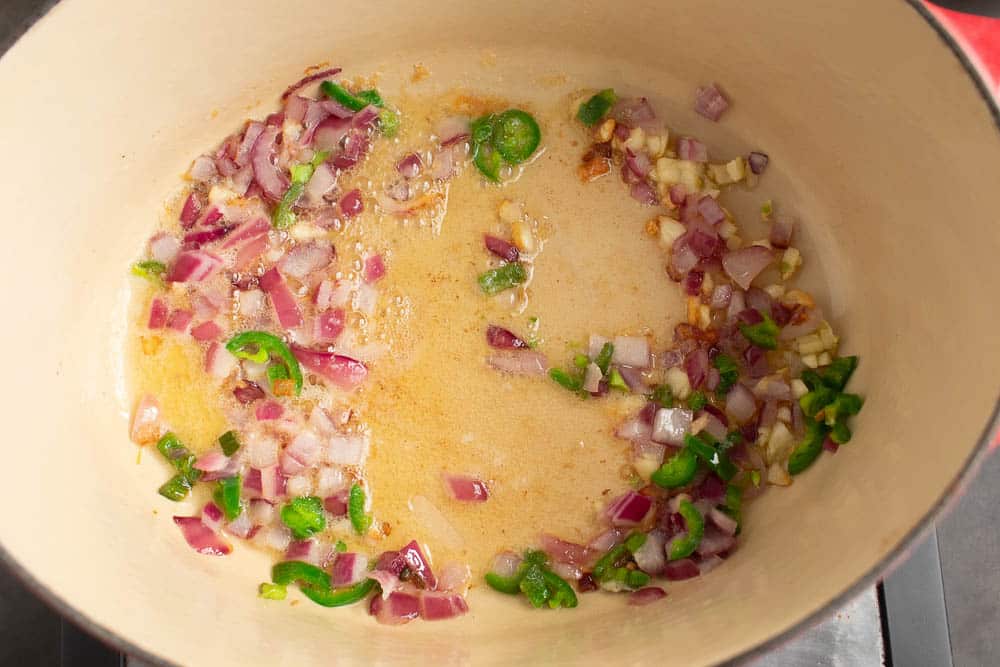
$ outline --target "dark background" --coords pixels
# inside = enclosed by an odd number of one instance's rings
[[[888,632],[893,662],[899,665],[943,665],[951,661],[959,667],[1000,664],[1000,493],[996,487],[1000,479],[1000,456],[989,458],[966,494],[909,559],[886,579],[883,598],[884,629]],[[37,599],[4,566],[0,564],[0,665],[60,665],[67,667],[119,664],[115,655],[62,621],[59,615]],[[57,2],[53,0],[0,0],[0,54],[32,24]],[[937,5],[1000,17],[1000,0],[941,0]],[[834,657],[820,664],[837,664]]]

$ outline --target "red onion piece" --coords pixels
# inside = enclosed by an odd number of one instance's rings
[[[489,496],[489,492],[485,483],[481,480],[477,478],[465,475],[445,474],[444,479],[446,489],[453,499],[464,502],[484,502],[488,500]]]
[[[616,366],[623,379],[630,390],[635,393],[643,393],[647,388],[646,380],[640,369],[634,367],[623,365]]]
[[[770,370],[765,351],[754,345],[750,345],[743,354],[744,361],[748,375],[754,379],[762,377],[768,374]]]
[[[629,532],[623,528],[613,527],[597,536],[588,543],[588,548],[597,552],[606,552],[623,541]]]
[[[392,593],[400,588],[402,583],[396,575],[391,572],[383,570],[376,569],[367,572],[367,578],[375,580],[378,583],[381,590],[381,595],[375,597],[381,597],[382,600],[387,600]]]
[[[208,529],[214,532],[218,532],[221,528],[223,523],[224,517],[223,513],[219,507],[213,502],[209,502],[202,509],[201,521]]]
[[[606,512],[613,526],[621,526],[625,527],[638,525],[645,519],[652,507],[652,500],[646,496],[639,494],[634,491],[629,491],[611,503]]]
[[[509,577],[515,575],[522,560],[518,554],[510,551],[506,551],[498,554],[495,558],[490,571],[502,577]]]
[[[264,124],[256,121],[250,121],[244,131],[242,139],[234,157],[235,164],[241,167],[248,165],[251,159],[252,150],[257,140],[263,132],[265,128]]]
[[[668,562],[665,566],[663,574],[666,579],[672,581],[679,581],[697,577],[701,574],[698,565],[691,559],[682,559],[680,560]]]
[[[679,281],[692,269],[699,263],[699,257],[692,248],[690,244],[690,233],[685,233],[673,243],[671,250],[670,261],[670,275],[674,280]]]
[[[411,152],[396,162],[395,169],[405,178],[410,179],[418,177],[423,167],[423,161],[418,153]]]
[[[484,235],[484,243],[487,250],[498,257],[509,262],[516,262],[519,258],[519,251],[514,245],[500,238],[489,235]]]
[[[695,500],[701,500],[718,501],[722,499],[726,491],[726,484],[715,473],[708,473],[695,490],[692,496]]]
[[[769,156],[765,153],[754,151],[749,154],[747,160],[749,166],[752,173],[759,175],[763,173],[769,162]]]
[[[773,247],[783,249],[788,248],[791,243],[794,230],[795,222],[793,219],[786,216],[778,215],[773,220],[769,236],[769,241]]]
[[[419,596],[420,604],[420,618],[429,621],[449,619],[467,613],[468,607],[463,596],[445,593],[430,593],[426,591],[422,591]]]
[[[522,350],[515,352],[501,352],[490,355],[487,359],[488,365],[499,371],[517,374],[530,375],[543,375],[547,370],[548,366],[546,357],[540,353],[528,350]]]
[[[335,517],[347,516],[348,491],[344,490],[324,499],[324,509]]]
[[[487,328],[486,335],[487,343],[492,347],[498,349],[512,350],[517,349],[529,349],[527,343],[511,331],[499,326],[490,324]]]
[[[613,349],[612,361],[616,364],[641,368],[649,367],[650,351],[648,340],[641,336],[616,336],[613,340],[614,351]]]
[[[715,416],[709,413],[703,412],[698,416],[707,416],[707,421],[703,430],[711,435],[717,441],[724,442],[728,433],[728,431],[724,424]]]
[[[259,282],[260,287],[269,297],[280,324],[288,330],[297,327],[303,323],[301,312],[290,289],[277,268],[272,268],[260,277]]]
[[[206,352],[205,369],[208,374],[217,379],[225,379],[237,368],[237,361],[235,357],[227,351],[223,345],[213,341],[210,343]]]
[[[255,414],[258,421],[274,420],[280,418],[284,412],[284,410],[280,403],[273,401],[266,401],[266,402],[257,407]]]
[[[309,563],[315,565],[319,565],[319,545],[317,541],[313,539],[295,540],[291,541],[285,551],[284,560],[297,560]]]
[[[616,428],[615,433],[616,437],[634,441],[642,441],[647,439],[651,439],[652,430],[651,426],[639,418],[633,418],[624,422]]]
[[[351,218],[361,213],[364,209],[364,204],[359,189],[354,189],[344,195],[340,200],[338,204],[342,214],[346,218]]]
[[[591,557],[591,552],[586,546],[564,540],[548,533],[542,533],[540,540],[542,549],[554,562],[565,563],[582,566],[588,563]],[[497,571],[495,567],[493,571]]]
[[[277,140],[280,133],[280,127],[268,126],[261,133],[257,139],[251,152],[251,163],[253,167],[255,180],[267,196],[274,201],[279,201],[289,186],[288,179],[275,164],[275,157]]]
[[[792,397],[791,389],[788,383],[779,375],[772,375],[761,379],[753,389],[753,393],[759,398],[765,400],[771,399],[781,401],[790,401]]]
[[[232,550],[232,546],[203,523],[201,517],[192,517],[174,516],[173,520],[179,528],[188,544],[197,552],[205,555],[222,556],[228,555]]]
[[[216,472],[225,469],[230,462],[230,459],[220,451],[210,451],[198,458],[193,465],[194,468],[205,472]]]
[[[149,247],[151,258],[166,265],[168,265],[172,263],[180,249],[181,245],[179,241],[174,237],[166,233],[159,233],[150,239]]]
[[[331,570],[331,584],[335,587],[351,585],[360,581],[366,577],[368,562],[368,558],[364,555],[348,552],[338,554]]]
[[[654,187],[645,181],[640,181],[632,185],[630,189],[630,194],[633,199],[643,204],[653,206],[660,204],[659,196]]]
[[[341,72],[341,68],[336,67],[317,72],[307,75],[298,81],[289,86],[282,94],[280,99],[283,101],[291,95],[307,85],[321,79],[328,79]]]
[[[359,129],[368,129],[374,126],[379,117],[379,109],[373,105],[368,105],[354,114],[352,118],[352,127]]]
[[[689,431],[694,416],[690,410],[679,408],[660,408],[655,415],[652,430],[651,439],[656,442],[678,446],[682,446],[684,442],[684,437]]]
[[[616,121],[630,128],[640,126],[647,128],[652,128],[656,119],[656,115],[647,97],[634,98],[624,99],[617,103],[610,113]]]
[[[625,163],[635,176],[641,179],[645,178],[652,168],[652,163],[650,157],[644,152],[634,153],[627,148],[626,153]]]
[[[211,157],[203,155],[195,159],[189,170],[189,174],[192,179],[199,182],[208,182],[217,176],[217,168],[215,163]]]
[[[385,275],[386,269],[382,256],[378,254],[365,258],[364,263],[364,271],[363,276],[365,283],[372,284],[379,280]]]
[[[773,400],[769,400],[764,403],[759,421],[758,426],[762,428],[769,428],[773,426],[776,420],[777,414],[777,402]]]
[[[196,193],[191,192],[185,201],[180,216],[180,222],[184,228],[189,228],[197,221],[200,215],[203,205]]]
[[[839,449],[839,444],[833,441],[830,437],[826,437],[823,443],[823,448],[832,454],[836,453]]]
[[[687,137],[679,137],[677,144],[678,156],[680,159],[698,162],[708,162],[708,157],[707,148],[702,142],[696,139]],[[677,202],[671,194],[671,199],[674,203],[679,204],[683,203],[683,199]]]
[[[342,142],[351,129],[351,121],[347,118],[343,118],[333,115],[326,118],[315,127],[310,138],[312,147],[318,151],[332,152],[338,150]],[[355,163],[359,154],[354,156]]]
[[[713,506],[709,511],[708,516],[709,520],[724,533],[731,536],[735,536],[738,526],[738,522],[727,514]]]
[[[278,267],[282,273],[301,281],[311,274],[326,267],[333,261],[334,253],[333,246],[326,242],[311,242],[297,245],[284,255],[278,263]]]
[[[716,555],[727,552],[733,548],[736,542],[733,536],[722,531],[713,524],[710,523],[705,526],[703,537],[696,550],[701,557],[706,557]]]
[[[367,456],[369,443],[367,437],[363,435],[335,435],[329,438],[326,454],[326,460],[330,463],[341,465],[362,465]]]
[[[159,297],[152,299],[149,318],[147,322],[147,328],[152,329],[160,329],[166,327],[169,315],[169,310],[165,301]]]
[[[186,234],[183,238],[183,249],[197,249],[205,245],[224,237],[228,234],[229,229],[222,227],[216,227],[208,229],[202,229]]]
[[[805,319],[799,322],[784,326],[779,333],[778,339],[782,340],[791,340],[814,332],[822,325],[823,319],[823,315],[819,308],[808,309]]]
[[[715,198],[706,195],[700,199],[697,205],[697,210],[708,223],[714,225],[721,222],[726,219],[725,212],[718,203]]]
[[[200,250],[184,250],[178,254],[166,277],[167,282],[200,282],[215,274],[223,265],[222,260],[216,255]]]
[[[469,118],[461,116],[452,116],[445,118],[438,122],[434,129],[434,133],[439,139],[440,144],[445,147],[469,139]]]
[[[316,342],[325,343],[331,343],[335,342],[342,332],[345,326],[346,320],[345,310],[341,308],[336,308],[319,313],[314,321],[313,337]]]
[[[650,604],[666,597],[667,593],[662,588],[654,586],[650,586],[636,590],[629,594],[628,604],[632,606],[644,606]]]
[[[666,565],[666,560],[664,548],[665,538],[662,532],[658,530],[654,530],[647,534],[646,540],[643,544],[634,554],[635,561],[641,570],[651,575],[656,575],[661,573]]]
[[[409,569],[412,575],[423,581],[426,589],[434,591],[437,587],[437,580],[428,563],[428,562],[416,540],[413,540],[401,549],[400,548],[399,554]]]
[[[221,245],[221,249],[228,249],[245,243],[262,236],[266,236],[271,227],[270,223],[266,218],[260,217],[242,223],[230,232],[225,241]]]
[[[685,359],[684,366],[692,388],[696,389],[702,386],[707,376],[709,365],[709,360],[707,351],[702,348],[698,348],[687,355]]]
[[[215,322],[210,320],[202,323],[192,328],[191,333],[192,337],[200,341],[205,342],[215,340],[222,334],[222,328]]]
[[[709,369],[706,379],[705,384],[706,389],[713,392],[717,389],[721,380],[721,373],[714,367]]]
[[[761,246],[750,246],[739,250],[726,253],[722,258],[723,269],[730,278],[744,290],[748,290],[752,282],[763,270],[773,262],[774,258],[771,250]]]
[[[694,110],[699,114],[712,121],[718,121],[721,116],[729,107],[729,103],[715,82],[708,85],[700,87],[696,90],[696,96],[694,106]]]
[[[266,394],[259,386],[252,382],[247,382],[246,384],[236,387],[233,391],[236,400],[245,405],[253,402],[257,400],[265,398]]]
[[[420,598],[414,594],[398,591],[392,591],[385,600],[380,596],[373,596],[369,604],[369,614],[374,616],[377,622],[384,625],[401,625],[411,621],[420,615]]]
[[[750,420],[755,413],[757,408],[755,399],[751,391],[746,387],[739,383],[735,383],[726,396],[726,411],[737,423],[742,424]]]
[[[350,357],[329,352],[312,350],[296,345],[292,345],[292,352],[301,364],[311,371],[321,376],[335,385],[345,389],[352,389],[364,381],[368,373],[368,369],[364,363]]]
[[[686,294],[693,296],[700,294],[702,285],[704,278],[704,271],[692,270],[687,273],[682,282],[682,286]]]

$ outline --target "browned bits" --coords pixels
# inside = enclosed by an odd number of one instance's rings
[[[659,236],[659,221],[657,218],[653,218],[646,222],[645,231],[647,235],[655,238]]]
[[[381,526],[381,531],[384,536],[389,536],[392,531],[392,525],[388,522],[383,522]]]
[[[577,583],[578,590],[582,593],[596,590],[598,587],[596,581],[591,573],[587,572],[581,576]]]
[[[293,396],[295,392],[295,382],[291,379],[277,379],[274,380],[272,389],[275,396]]]
[[[578,175],[582,182],[591,182],[610,172],[610,162],[605,158],[595,157],[589,161],[585,162],[578,167]]]

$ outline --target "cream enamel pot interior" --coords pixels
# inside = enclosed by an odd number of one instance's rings
[[[7,101],[0,109],[0,141],[5,157],[0,184],[6,219],[1,272],[5,293],[3,413],[6,469],[0,527],[4,556],[42,596],[97,634],[139,655],[179,664],[613,663],[708,664],[732,658],[773,642],[872,578],[948,499],[986,451],[1000,379],[1000,345],[991,297],[999,281],[1000,142],[994,117],[966,67],[920,11],[903,0],[832,2],[684,0],[628,3],[530,2],[221,2],[117,3],[64,0],[0,61],[0,79]],[[127,294],[126,272],[193,156],[212,145],[247,115],[273,106],[281,89],[311,64],[330,61],[359,74],[420,61],[430,67],[434,82],[509,93],[552,74],[685,101],[700,82],[719,80],[735,104],[721,125],[699,130],[716,146],[765,148],[773,160],[767,177],[785,202],[806,222],[804,247],[828,313],[862,363],[853,385],[868,397],[852,443],[802,476],[791,488],[767,494],[749,511],[742,546],[720,572],[672,590],[667,602],[636,610],[615,596],[590,596],[573,612],[539,613],[479,591],[471,595],[472,614],[455,621],[390,628],[376,625],[360,611],[259,603],[254,594],[266,560],[245,547],[226,559],[197,556],[182,542],[154,492],[163,470],[136,462],[127,437],[128,400],[121,361]],[[495,66],[482,68],[482,52],[496,53]]]

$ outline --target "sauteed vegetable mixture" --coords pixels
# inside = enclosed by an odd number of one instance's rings
[[[758,192],[770,158],[758,149],[717,159],[703,142],[659,117],[649,100],[609,88],[577,94],[557,111],[460,91],[425,108],[383,95],[374,79],[346,79],[337,68],[313,72],[283,92],[279,111],[244,125],[190,165],[178,204],[131,270],[136,278],[136,404],[130,438],[164,463],[159,493],[185,541],[198,553],[225,557],[241,539],[276,557],[259,598],[285,601],[290,586],[319,606],[362,604],[380,624],[446,619],[468,613],[467,590],[483,584],[534,608],[575,608],[594,590],[626,593],[630,605],[664,599],[672,582],[701,576],[738,555],[741,526],[751,500],[772,486],[783,486],[846,443],[863,400],[847,388],[859,358],[839,353],[840,339],[812,295],[793,284],[802,263],[795,218]],[[534,199],[515,196],[548,169],[572,176],[582,197],[594,195],[639,224],[562,218],[556,193]],[[694,110],[710,122],[723,122],[731,101],[712,83],[692,92]],[[757,198],[760,215],[739,221],[727,206],[727,189]],[[531,508],[559,502],[565,511],[543,515],[547,527],[540,533]],[[667,313],[655,287],[680,299]],[[585,501],[550,498],[563,485]],[[572,261],[608,249],[601,264]],[[580,159],[558,161],[559,149]],[[576,246],[558,246],[577,233]]]

